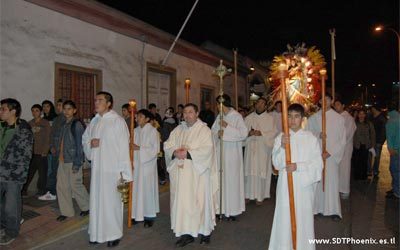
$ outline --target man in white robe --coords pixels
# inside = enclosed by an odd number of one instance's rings
[[[344,126],[344,121],[343,117],[331,108],[332,98],[328,93],[326,96],[326,149],[327,153],[323,153],[322,157],[326,159],[325,178],[325,189],[323,192],[322,185],[323,181],[319,182],[316,190],[316,194],[314,210],[314,214],[321,214],[325,216],[331,216],[335,221],[340,220],[342,216],[341,211],[341,207],[339,191],[339,164],[343,157],[346,141],[346,130]],[[322,128],[322,109],[309,118],[305,129],[312,132],[319,140],[322,146],[321,138]]]
[[[344,154],[342,159],[339,165],[339,191],[343,199],[347,199],[350,194],[350,185],[351,165],[351,161],[353,149],[353,137],[356,130],[356,125],[353,117],[344,109],[345,107],[341,100],[337,99],[334,103],[334,107],[337,112],[344,118],[344,123],[346,130],[346,142]]]
[[[270,114],[274,117],[275,123],[277,130],[277,135],[279,135],[282,131],[282,103],[281,101],[277,101],[276,103],[275,101],[274,109]]]
[[[168,139],[164,144],[165,157],[170,179],[171,228],[177,237],[180,237],[176,243],[177,247],[182,247],[194,241],[194,237],[201,235],[200,244],[206,244],[210,243],[210,237],[215,225],[216,199],[216,195],[218,188],[218,181],[215,151],[213,144],[211,132],[206,123],[204,123],[198,118],[199,112],[198,107],[194,104],[190,103],[185,105],[183,113],[185,121],[183,122],[172,131]]]
[[[236,217],[245,211],[244,180],[243,154],[242,145],[248,134],[248,130],[241,115],[232,107],[230,97],[224,93],[223,112],[224,112],[222,130],[220,130],[220,113],[217,117],[212,127],[212,130],[217,149],[218,169],[220,168],[220,137],[223,141],[223,174],[221,186],[222,190],[222,214],[229,220],[236,220]],[[220,209],[216,212],[220,215]],[[217,102],[221,99],[218,96]],[[218,202],[220,202],[220,198],[218,196]]]
[[[255,111],[248,115],[245,119],[245,123],[249,131],[249,135],[246,140],[244,172],[245,180],[245,193],[246,203],[250,200],[256,200],[256,205],[261,205],[263,200],[266,198],[270,198],[270,189],[272,169],[271,154],[275,136],[277,132],[274,118],[266,112],[267,99],[263,98],[259,98],[255,105]]]
[[[134,133],[134,177],[132,197],[132,214],[133,224],[144,221],[144,227],[152,227],[154,221],[158,212],[160,211],[159,206],[158,173],[157,175],[157,156],[160,150],[160,139],[159,134],[156,128],[152,126],[150,122],[153,116],[148,110],[143,109],[138,111],[137,116],[137,123],[139,126],[135,128]]]
[[[91,121],[84,133],[82,139],[83,146],[86,157],[91,161],[90,207],[89,227],[90,243],[95,244],[107,241],[109,248],[118,245],[123,233],[123,204],[121,200],[121,195],[117,190],[117,186],[119,182],[121,174],[126,181],[132,181],[132,177],[131,162],[129,156],[129,132],[125,120],[112,109],[113,99],[111,94],[107,92],[100,92],[96,94],[95,106],[97,114]]]
[[[292,250],[291,224],[289,198],[287,176],[287,172],[292,172],[293,182],[296,223],[297,228],[296,233],[296,249],[307,250],[315,249],[315,244],[310,244],[309,240],[315,239],[314,232],[314,217],[313,212],[315,189],[317,182],[321,180],[322,166],[321,150],[318,140],[312,133],[301,128],[302,119],[304,118],[304,108],[299,104],[291,104],[288,109],[288,119],[290,130],[290,136],[286,137],[281,133],[275,140],[272,158],[274,165],[280,172],[277,185],[276,194],[276,202],[274,218],[269,244],[269,250]],[[286,164],[285,149],[285,144],[289,142],[291,150],[291,164]]]

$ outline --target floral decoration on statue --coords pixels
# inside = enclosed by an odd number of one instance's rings
[[[303,42],[301,45],[298,44],[294,47],[287,45],[288,50],[281,55],[275,56],[271,65],[268,79],[272,87],[272,90],[269,96],[270,104],[272,105],[277,101],[281,99],[281,91],[278,65],[285,63],[288,67],[288,76],[286,80],[287,93],[289,104],[294,103],[300,103],[309,111],[318,102],[321,93],[320,84],[320,79],[319,70],[325,67],[326,62],[324,58],[316,48],[315,46],[307,48]]]

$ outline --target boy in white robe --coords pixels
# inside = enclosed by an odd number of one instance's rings
[[[223,112],[224,112],[222,130],[220,130],[220,113],[217,117],[212,127],[212,130],[217,150],[218,168],[220,168],[220,137],[223,141],[223,161],[222,194],[222,213],[227,220],[236,220],[236,217],[245,211],[244,180],[244,170],[242,144],[248,134],[248,130],[241,115],[232,107],[230,97],[224,93]],[[217,104],[221,98],[217,97]],[[219,215],[220,210],[216,211]],[[220,202],[219,196],[217,201]]]
[[[116,190],[121,176],[127,181],[132,181],[132,174],[131,163],[129,155],[129,132],[125,120],[112,109],[113,97],[109,92],[102,92],[97,93],[95,101],[95,107],[97,114],[91,121],[84,133],[82,139],[83,148],[86,156],[91,162],[90,204],[89,226],[90,244],[95,244],[102,243],[107,241],[110,248],[118,245],[123,234],[123,204],[121,200],[121,194]]]
[[[245,177],[245,192],[246,204],[251,200],[256,200],[256,205],[261,205],[264,199],[270,198],[270,189],[272,169],[272,164],[271,157],[273,144],[277,133],[275,121],[272,115],[268,114],[266,111],[267,99],[260,97],[255,104],[255,111],[248,115],[245,119],[245,124],[250,132],[245,142],[246,149],[245,150],[245,169],[244,173]]]
[[[270,113],[274,118],[276,127],[278,132],[277,134],[280,134],[278,133],[282,132],[282,113],[281,115],[282,109],[282,103],[281,101],[277,101],[276,103],[275,101],[274,110]]]
[[[183,113],[184,121],[173,130],[168,139],[164,144],[165,157],[170,179],[170,184],[171,228],[177,237],[180,237],[175,246],[182,247],[193,242],[195,237],[201,236],[200,244],[206,244],[210,243],[210,237],[215,225],[216,199],[216,195],[218,188],[218,184],[217,169],[215,155],[215,149],[213,144],[211,132],[206,123],[204,123],[198,118],[199,112],[197,105],[190,103],[185,105]]]
[[[158,132],[156,128],[152,126],[150,122],[153,117],[150,111],[143,109],[138,111],[136,121],[137,119],[138,126],[134,131],[134,177],[132,197],[132,216],[133,224],[144,221],[144,227],[152,227],[154,221],[159,210],[159,195],[158,186],[157,163],[157,156],[160,150],[160,140]]]
[[[344,118],[344,122],[346,130],[346,144],[344,154],[342,159],[339,165],[339,191],[343,199],[347,199],[350,194],[350,185],[351,165],[351,161],[353,149],[353,137],[356,130],[356,125],[353,117],[344,109],[345,105],[343,104],[341,100],[337,99],[334,103],[334,107],[337,112]]]
[[[320,145],[317,139],[312,133],[301,128],[301,124],[304,117],[304,108],[299,104],[291,104],[288,109],[289,137],[281,133],[275,140],[272,158],[274,166],[280,171],[276,191],[276,205],[269,245],[269,250],[293,250],[291,232],[291,225],[289,199],[287,176],[287,172],[292,172],[293,182],[296,223],[297,228],[296,233],[296,249],[306,250],[315,248],[315,244],[310,244],[309,240],[314,239],[314,221],[313,208],[316,183],[321,180],[322,166],[322,161]],[[286,165],[285,150],[285,144],[290,142],[291,152],[291,163]]]
[[[339,165],[344,153],[346,142],[346,131],[343,117],[331,108],[332,98],[329,94],[326,94],[326,152],[321,156],[326,159],[325,175],[324,192],[323,189],[323,180],[318,185],[316,191],[314,214],[321,214],[325,216],[331,216],[333,220],[338,221],[342,218],[339,190]],[[322,109],[309,118],[306,126],[306,130],[310,131],[319,139],[321,146],[322,130]]]

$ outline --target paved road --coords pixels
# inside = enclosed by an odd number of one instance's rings
[[[349,200],[342,200],[342,207],[343,219],[339,222],[334,222],[330,218],[320,217],[315,218],[316,239],[331,239],[335,237],[352,237],[356,239],[389,239],[396,236],[396,244],[388,245],[360,245],[356,244],[318,245],[317,249],[394,249],[399,249],[399,201],[386,200],[384,196],[386,191],[390,189],[390,176],[388,170],[388,159],[385,147],[382,159],[382,171],[380,179],[352,182],[352,193]],[[263,250],[267,249],[272,223],[275,204],[274,194],[271,199],[265,201],[263,205],[257,206],[252,203],[247,205],[245,213],[235,222],[228,222],[224,221],[218,224],[212,236],[212,241],[210,245],[199,245],[198,240],[193,244],[186,246],[185,249],[228,249]],[[143,249],[147,250],[170,249],[175,249],[175,238],[170,228],[169,213],[169,192],[160,195],[161,212],[152,228],[144,228],[142,224],[136,225],[131,229],[125,228],[123,238],[120,245],[114,249]],[[40,245],[36,248],[49,250],[80,249],[108,249],[106,245],[89,246],[86,225],[77,232],[44,246]],[[273,194],[276,183],[273,182]]]

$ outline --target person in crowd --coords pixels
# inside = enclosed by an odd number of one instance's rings
[[[133,211],[132,216],[133,224],[144,221],[144,227],[152,227],[157,213],[160,211],[159,204],[158,179],[157,174],[157,157],[160,150],[160,143],[158,131],[150,123],[153,118],[152,112],[143,109],[138,111],[137,118],[138,127],[134,131],[134,166],[135,166],[133,183],[134,186],[132,194],[132,207]]]
[[[212,127],[212,133],[213,133],[217,151],[218,167],[220,167],[220,140],[223,140],[223,151],[222,182],[219,187],[222,188],[222,204],[218,204],[222,207],[221,215],[219,209],[217,212],[219,216],[223,216],[228,220],[235,221],[237,216],[245,211],[244,178],[244,170],[242,144],[249,132],[242,117],[232,106],[230,97],[228,95],[224,94],[221,99],[221,95],[217,97],[217,104],[219,107],[219,103],[223,97],[223,115],[222,128],[220,127],[221,119],[220,120],[221,114],[218,115]]]
[[[370,158],[369,153],[374,154],[375,140],[375,130],[373,125],[367,118],[366,109],[361,109],[358,113],[356,120],[356,130],[354,135],[353,144],[354,148],[353,153],[353,158],[354,178],[357,180],[363,180],[367,179],[368,167],[369,166],[368,162]]]
[[[14,241],[19,234],[22,209],[21,190],[23,185],[26,181],[30,162],[32,157],[33,141],[33,134],[30,125],[24,120],[20,118],[21,112],[21,106],[18,100],[7,98],[0,101],[0,191],[0,209],[1,213],[0,220],[0,246],[7,245]]]
[[[386,140],[386,132],[385,125],[387,120],[385,116],[381,111],[381,109],[377,106],[372,106],[371,108],[372,118],[372,122],[374,127],[375,133],[375,147],[374,147],[376,155],[374,160],[374,164],[373,165],[369,171],[371,171],[375,178],[380,176],[379,175],[379,169],[382,147]]]
[[[123,119],[124,118],[129,130],[130,130],[131,118],[131,108],[129,104],[130,103],[127,103],[123,104],[121,109],[122,115]],[[136,123],[134,119],[134,127],[136,127]]]
[[[87,216],[89,213],[89,196],[85,186],[83,185],[82,174],[82,168],[84,160],[84,157],[82,145],[82,136],[84,132],[84,126],[80,120],[75,117],[77,110],[76,104],[70,100],[64,101],[64,114],[66,121],[62,127],[59,146],[56,150],[59,152],[59,164],[57,178],[57,186],[58,202],[61,214],[57,219],[57,221],[63,221],[69,217],[73,217],[75,213],[72,199],[74,197],[81,211],[79,216]]]
[[[49,121],[51,126],[53,121],[57,116],[57,114],[54,105],[51,101],[47,100],[45,100],[42,102],[43,114],[43,119],[45,119]]]
[[[52,127],[53,121],[57,116],[57,115],[54,104],[49,100],[45,100],[42,102],[43,114],[43,119],[45,119],[49,121],[51,127]],[[50,180],[50,178],[55,178],[57,177],[53,175],[52,170],[53,172],[52,161],[52,156],[51,151],[50,149],[47,158],[48,163],[47,180],[47,184],[53,181],[54,180]],[[47,194],[51,194],[49,190]],[[40,196],[39,199],[40,199],[44,197]]]
[[[184,122],[183,112],[184,106],[183,104],[179,104],[178,107],[177,111],[175,115],[175,119],[176,119],[178,126],[183,120]]]
[[[117,186],[121,178],[128,182],[132,181],[132,175],[131,162],[129,154],[129,132],[125,120],[112,109],[113,103],[113,98],[111,94],[104,91],[96,93],[95,106],[97,114],[91,121],[84,133],[82,139],[83,147],[85,155],[91,162],[90,204],[89,227],[90,244],[96,244],[106,242],[109,247],[113,247],[118,245],[123,235],[123,205],[120,194],[117,190]]]
[[[37,188],[38,190],[37,195],[41,196],[46,193],[47,175],[48,166],[47,157],[50,147],[50,138],[51,128],[49,122],[41,117],[42,113],[42,107],[38,104],[34,104],[31,108],[33,119],[29,121],[29,125],[31,126],[34,138],[33,153],[32,159],[30,164],[29,169],[27,180],[22,190],[22,194],[26,196],[30,184],[37,170],[39,177],[37,183]]]
[[[204,103],[205,109],[200,111],[199,117],[202,121],[206,123],[209,128],[211,128],[213,124],[215,119],[215,115],[213,111],[211,109],[211,103],[207,101]]]
[[[63,102],[62,98],[57,100],[56,108],[57,116],[53,119],[51,124],[50,145],[50,154],[48,154],[48,169],[46,189],[48,191],[43,195],[38,197],[39,200],[48,201],[55,200],[57,199],[56,188],[57,179],[57,175],[59,160],[59,156],[56,147],[58,147],[57,143],[59,142],[60,132],[64,122],[65,122],[65,118],[63,112]]]
[[[283,249],[288,250],[293,249],[292,242],[291,231],[290,208],[288,192],[287,172],[292,172],[294,194],[296,221],[296,249],[309,250],[315,249],[315,244],[311,244],[309,240],[315,239],[314,228],[314,221],[313,210],[316,186],[321,179],[323,163],[321,149],[317,138],[310,132],[302,129],[302,121],[304,118],[304,108],[299,104],[291,104],[288,109],[289,137],[281,133],[275,138],[272,157],[274,166],[280,171],[276,191],[276,203],[272,229],[269,244],[269,249]],[[291,164],[286,164],[285,145],[290,143],[291,159]]]
[[[325,216],[330,216],[334,221],[338,221],[342,219],[339,186],[339,164],[343,157],[346,143],[346,131],[343,117],[331,108],[332,101],[332,97],[330,94],[326,94],[326,135],[322,134],[322,109],[320,110],[309,118],[306,125],[306,130],[311,131],[315,136],[321,140],[325,135],[326,141],[326,152],[322,152],[322,158],[326,160],[325,173],[325,180],[318,183],[316,190],[314,210],[314,214],[321,214]],[[322,98],[319,103],[322,105]]]
[[[388,110],[389,112],[388,114],[389,118],[385,126],[386,128],[387,144],[388,152],[389,150],[390,160],[389,167],[392,179],[392,189],[387,192],[386,198],[399,200],[400,196],[399,178],[400,176],[399,164],[400,140],[400,118],[398,109],[398,104],[394,103],[390,103]]]
[[[281,131],[282,133],[282,113],[281,115],[282,109],[282,102],[280,101],[276,101],[274,106],[274,110],[271,113],[274,118],[275,122],[275,126],[276,126],[278,133],[277,133],[278,135]]]
[[[168,174],[166,169],[165,160],[165,153],[163,147],[164,142],[168,140],[169,136],[172,131],[178,124],[177,125],[176,120],[174,117],[174,107],[170,107],[166,109],[165,114],[163,121],[163,125],[161,129],[161,140],[160,151],[162,156],[160,160],[161,162],[158,163],[161,168],[162,168],[164,175],[159,176],[160,178],[160,185],[164,185],[167,182],[168,178]]]
[[[151,102],[148,106],[148,110],[152,113],[155,121],[157,121],[160,127],[161,128],[163,124],[162,121],[162,119],[160,115],[157,111],[157,107],[156,104],[152,103]]]
[[[351,161],[353,149],[353,137],[356,129],[356,125],[353,117],[345,110],[345,106],[341,100],[337,98],[334,102],[334,107],[336,111],[344,118],[344,122],[346,131],[346,144],[344,154],[342,159],[339,165],[339,191],[343,199],[347,199],[350,194],[350,187],[351,165]]]
[[[175,234],[179,238],[176,243],[176,247],[183,247],[193,242],[195,237],[200,236],[200,244],[210,244],[211,234],[216,224],[215,218],[216,202],[218,186],[218,180],[214,146],[211,131],[205,123],[198,119],[199,111],[197,105],[189,103],[185,105],[183,114],[185,120],[172,131],[168,139],[164,144],[165,155],[170,177],[170,186],[171,228]]]
[[[270,198],[270,192],[272,168],[272,164],[271,157],[273,144],[277,131],[275,121],[272,115],[266,112],[267,102],[265,98],[261,97],[256,102],[255,107],[255,111],[248,115],[245,119],[245,123],[249,132],[248,136],[245,142],[246,147],[245,154],[244,168],[245,184],[245,196],[247,204],[251,200],[256,200],[256,205],[261,205],[264,199]]]

